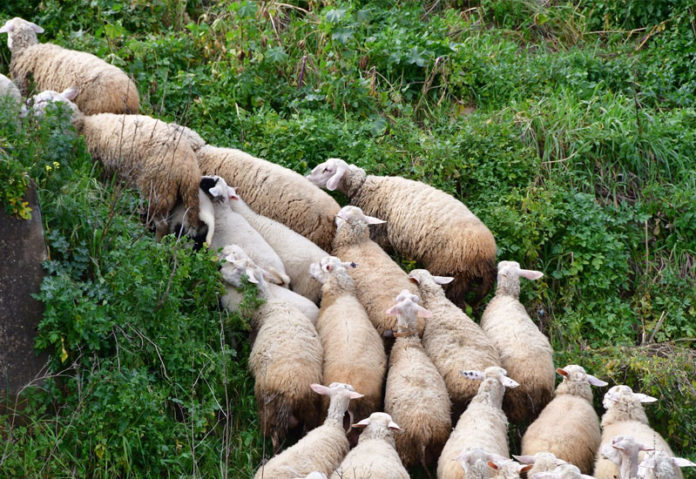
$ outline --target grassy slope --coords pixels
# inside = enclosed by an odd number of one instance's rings
[[[694,455],[696,436],[693,340],[696,336],[695,256],[696,250],[695,90],[696,31],[687,2],[653,2],[643,9],[616,1],[555,2],[546,7],[524,1],[442,2],[393,2],[205,3],[94,1],[91,8],[48,0],[35,9],[31,5],[0,8],[0,19],[19,14],[42,25],[48,33],[42,38],[103,56],[130,73],[138,81],[144,112],[191,126],[213,144],[238,147],[301,172],[334,155],[379,174],[399,174],[426,181],[459,197],[488,224],[499,242],[499,259],[513,259],[547,274],[543,280],[523,286],[523,299],[532,317],[552,339],[559,365],[578,362],[596,375],[661,398],[659,406],[650,406],[651,421],[681,455]],[[56,261],[41,296],[49,305],[38,344],[53,353],[56,372],[71,363],[94,374],[83,377],[71,369],[45,389],[32,395],[30,428],[15,428],[0,469],[45,475],[190,474],[248,476],[260,459],[262,445],[255,427],[250,381],[244,371],[244,318],[229,318],[228,343],[220,341],[220,314],[216,312],[217,281],[207,281],[194,301],[185,298],[203,274],[217,280],[213,261],[191,261],[179,245],[156,246],[138,234],[136,198],[97,181],[78,139],[72,138],[55,159],[69,162],[80,187],[65,191],[65,177],[46,174],[41,183],[43,204],[57,197],[45,216]],[[44,131],[44,152],[11,150],[12,157],[43,171],[56,136]],[[148,306],[161,299],[168,284],[181,291],[153,313]],[[128,286],[132,277],[151,287],[137,302]],[[137,344],[138,332],[152,341],[124,355],[121,342]],[[93,209],[92,223],[70,211],[88,205]],[[122,260],[124,243],[132,257],[162,268],[139,268],[137,259]],[[28,139],[6,129],[3,144]],[[171,283],[169,269],[173,263],[186,271]],[[10,55],[4,46],[0,50],[3,73]],[[148,391],[140,408],[131,404],[143,390]],[[96,223],[104,239],[88,235]],[[87,202],[85,190],[104,203]],[[192,322],[202,328],[193,341]],[[75,315],[73,303],[85,306]]]

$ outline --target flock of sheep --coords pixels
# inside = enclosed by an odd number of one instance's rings
[[[657,401],[624,385],[613,386],[604,396],[605,413],[600,421],[593,408],[591,386],[608,386],[575,364],[554,370],[550,341],[537,329],[519,300],[520,278],[534,281],[543,275],[506,260],[495,264],[496,246],[490,230],[458,200],[426,184],[398,177],[380,177],[335,158],[317,166],[307,177],[235,149],[210,146],[191,129],[138,114],[138,88],[122,71],[89,54],[37,42],[41,27],[16,17],[0,28],[9,37],[11,81],[0,74],[0,94],[18,99],[33,86],[42,92],[26,103],[36,116],[52,102],[62,102],[72,108],[72,121],[93,156],[108,171],[139,190],[147,203],[146,221],[159,238],[168,233],[185,234],[223,253],[222,273],[227,292],[220,302],[231,312],[239,308],[243,279],[255,284],[265,301],[252,316],[253,346],[249,360],[263,433],[272,440],[274,456],[259,468],[255,478],[408,478],[406,467],[437,463],[437,478],[495,478],[582,478],[593,472],[599,479],[681,478],[680,467],[696,465],[674,456],[664,439],[650,427],[641,403]],[[467,294],[479,302],[492,287],[497,274],[497,288],[478,325],[460,309]],[[530,423],[522,439],[521,455],[509,456],[507,422]],[[425,266],[407,274],[387,253],[395,251]],[[319,187],[343,192],[352,205],[342,207]],[[288,435],[302,436],[294,446],[282,450]],[[563,377],[554,393],[556,372]]]

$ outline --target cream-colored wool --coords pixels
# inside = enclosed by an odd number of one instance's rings
[[[539,272],[521,269],[518,263],[510,261],[501,261],[498,265],[498,273],[496,293],[487,306],[481,318],[480,325],[499,351],[502,365],[508,372],[509,377],[520,383],[520,387],[506,393],[503,407],[510,421],[518,423],[535,418],[551,399],[554,390],[555,374],[552,355],[553,351],[548,339],[531,320],[524,307],[519,300],[520,276],[530,279],[537,279],[543,275]]]
[[[389,309],[389,313],[397,316],[397,325],[396,340],[390,354],[384,404],[385,412],[391,415],[396,423],[402,428],[402,432],[396,435],[396,448],[405,467],[420,463],[424,467],[438,457],[451,431],[451,405],[444,380],[426,353],[417,334],[418,317],[429,317],[430,313],[407,296]]]
[[[670,456],[675,456],[666,441],[655,431],[649,426],[647,417],[641,403],[656,402],[655,398],[642,394],[633,392],[629,386],[619,385],[609,389],[604,397],[603,404],[606,410],[601,420],[602,432],[601,443],[598,452],[604,447],[612,444],[613,439],[619,436],[628,436],[632,438],[638,443],[664,452]],[[596,479],[612,479],[619,474],[619,468],[611,461],[597,454],[594,472]],[[674,479],[683,477],[679,470]],[[637,459],[638,463],[644,457],[642,452]]]
[[[647,452],[638,467],[637,474],[637,479],[670,479],[678,477],[680,467],[695,467],[696,463],[683,458],[672,457],[664,452],[665,451],[659,451]]]
[[[375,412],[369,418],[359,422],[353,427],[365,427],[360,436],[358,444],[345,458],[340,465],[332,475],[330,479],[406,479],[410,477],[403,465],[395,448],[394,434],[399,434],[400,428],[387,413]]]
[[[328,387],[317,384],[312,385],[312,389],[319,394],[331,396],[330,405],[324,424],[310,431],[294,445],[272,458],[256,472],[254,479],[288,479],[305,476],[312,472],[320,472],[328,476],[338,467],[349,450],[349,443],[343,425],[344,415],[348,409],[350,400],[362,397],[352,386],[340,383],[333,383]]]
[[[87,115],[102,113],[115,113],[136,114],[139,108],[139,98],[137,88],[133,81],[120,69],[89,53],[66,49],[57,45],[47,43],[39,44],[36,33],[42,33],[43,29],[18,17],[7,21],[0,31],[8,34],[8,45],[12,54],[10,66],[11,76],[21,92],[25,95],[30,95],[30,77],[39,91],[46,90],[62,91],[74,87],[81,91],[75,101],[80,111]]]
[[[545,452],[538,452],[533,455],[513,455],[514,459],[523,464],[527,464],[532,466],[527,473],[527,477],[531,479],[536,473],[545,472],[549,472],[566,463],[565,461],[556,457],[553,453],[544,451]]]
[[[550,471],[531,474],[528,474],[528,478],[533,479],[593,479],[592,476],[582,474],[579,468],[571,464],[563,464]]]
[[[447,299],[439,281],[444,282],[446,279],[432,275],[425,269],[414,269],[407,275],[418,287],[423,306],[434,315],[426,322],[422,339],[423,347],[445,381],[449,395],[453,403],[454,416],[461,414],[477,391],[479,385],[472,381],[462,381],[460,370],[483,370],[491,366],[500,366],[500,358],[497,350],[484,331],[460,309]]]
[[[447,289],[447,296],[461,306],[467,291],[473,290],[475,283],[478,301],[492,288],[495,272],[496,242],[490,231],[463,203],[446,193],[423,183],[398,177],[366,175],[364,170],[339,159],[330,159],[316,167],[308,177],[317,186],[344,192],[352,204],[362,208],[365,213],[386,220],[386,237],[390,245],[402,254],[421,263],[433,274],[452,276],[456,279]]]
[[[564,377],[556,389],[556,395],[543,410],[539,416],[527,429],[522,439],[522,455],[532,455],[546,451],[552,453],[558,458],[575,465],[586,475],[592,472],[595,460],[595,454],[600,444],[601,435],[599,419],[593,407],[591,385],[606,387],[607,383],[587,374],[581,366],[569,365],[557,371]]]
[[[280,222],[309,239],[326,251],[330,251],[335,231],[334,218],[340,207],[336,201],[296,172],[265,160],[254,157],[240,150],[229,148],[222,148],[206,145],[196,152],[201,171],[206,175],[219,175],[235,188],[255,212]]]
[[[351,384],[364,395],[362,399],[351,404],[350,408],[355,420],[362,420],[382,407],[382,394],[386,368],[386,356],[382,340],[369,319],[365,310],[356,297],[355,284],[345,268],[352,268],[352,264],[343,264],[337,257],[327,257],[311,268],[313,276],[322,283],[322,297],[317,329],[322,341],[324,352],[323,374],[325,382],[341,382]]]
[[[0,74],[0,98],[7,96],[11,97],[17,102],[21,101],[21,95],[18,88],[9,78],[4,75]]]
[[[479,448],[489,453],[505,458],[509,458],[507,430],[508,421],[502,410],[503,397],[507,387],[518,387],[516,383],[506,376],[505,370],[499,367],[489,367],[483,373],[479,372],[464,371],[463,381],[475,379],[483,379],[479,386],[479,390],[460,417],[455,428],[446,443],[438,461],[437,479],[472,479],[465,472],[461,465],[456,459],[465,448]]]
[[[201,181],[201,188],[209,197],[213,203],[215,220],[215,231],[209,247],[214,250],[234,244],[239,245],[252,260],[265,271],[273,275],[267,279],[273,283],[288,286],[290,282],[281,259],[277,253],[266,241],[261,234],[252,227],[243,216],[233,210],[231,203],[238,201],[235,190],[227,185],[224,179],[218,176],[202,176]]]
[[[290,279],[291,289],[317,304],[321,296],[321,284],[312,278],[309,273],[311,263],[318,263],[329,254],[308,239],[279,222],[256,213],[240,198],[230,202],[231,209],[241,215],[266,241],[270,245],[280,258]]]
[[[358,207],[346,206],[339,211],[336,220],[338,225],[333,247],[333,254],[345,261],[354,261],[360,266],[349,271],[355,283],[358,299],[364,307],[372,323],[380,335],[395,329],[396,319],[386,314],[386,310],[393,305],[395,296],[405,289],[414,295],[418,293],[417,287],[409,281],[407,274],[382,249],[379,245],[370,239],[368,224],[378,224],[380,220],[365,215]],[[419,321],[419,334],[423,329],[423,323]]]
[[[260,295],[266,300],[253,315],[251,323],[252,327],[257,333],[249,358],[249,367],[255,379],[255,393],[263,435],[271,437],[274,450],[278,450],[289,429],[302,424],[309,430],[319,424],[320,412],[320,401],[318,396],[313,393],[309,385],[322,382],[322,371],[323,351],[320,339],[315,327],[307,317],[287,302],[274,298],[263,278],[248,278],[257,282]],[[306,474],[316,469],[309,469]]]

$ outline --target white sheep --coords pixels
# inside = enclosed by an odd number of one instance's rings
[[[0,98],[8,96],[17,102],[21,102],[21,95],[16,85],[9,78],[4,75],[0,74]]]
[[[542,411],[538,418],[528,427],[522,439],[522,455],[532,455],[546,451],[553,453],[556,457],[575,465],[584,473],[592,472],[595,460],[595,454],[600,444],[601,434],[599,419],[593,407],[591,386],[604,387],[607,383],[587,373],[580,365],[569,365],[556,371],[564,377],[556,390],[556,395]]]
[[[519,277],[535,280],[543,276],[541,272],[531,270],[521,269],[519,263],[511,261],[501,261],[498,265],[498,272],[496,293],[487,306],[481,318],[480,324],[482,328],[496,346],[500,354],[502,367],[508,371],[508,376],[518,382],[521,386],[505,395],[504,409],[511,421],[518,423],[537,416],[552,397],[555,380],[555,371],[552,358],[553,352],[548,339],[531,320],[524,307],[519,300],[520,285]]]
[[[30,77],[39,91],[44,90],[62,91],[75,86],[81,93],[75,101],[80,111],[87,115],[102,113],[117,113],[134,114],[138,112],[139,100],[137,88],[132,80],[120,69],[89,53],[66,49],[57,45],[48,43],[39,44],[36,34],[45,31],[41,27],[31,22],[16,17],[7,21],[0,29],[0,33],[8,33],[8,46],[12,54],[10,66],[11,75],[22,94],[29,95]]]
[[[194,152],[182,137],[180,127],[143,115],[125,115],[106,113],[85,116],[73,101],[79,92],[74,88],[69,88],[63,92],[45,91],[33,97],[33,111],[39,115],[49,104],[62,103],[72,109],[72,123],[83,136],[91,156],[102,164],[107,174],[115,174],[131,186],[138,188],[141,194],[148,202],[147,216],[148,224],[154,224],[158,240],[169,232],[168,218],[178,204],[182,203],[187,212],[185,229],[194,237],[201,235],[205,237],[208,227],[199,219],[199,186],[201,175]]]
[[[312,263],[317,263],[328,254],[313,242],[279,222],[256,213],[237,195],[237,199],[229,202],[232,210],[241,215],[266,241],[281,259],[286,272],[290,279],[292,290],[304,296],[317,304],[321,295],[321,284],[314,280],[309,273],[309,268]]]
[[[645,454],[642,460],[638,466],[637,475],[637,479],[671,479],[679,476],[679,468],[686,467],[696,467],[696,463],[684,458],[673,457],[667,454],[663,451],[653,451]]]
[[[422,305],[432,313],[432,317],[426,322],[422,339],[423,346],[445,381],[449,395],[453,403],[454,417],[458,417],[478,390],[478,384],[470,381],[462,381],[460,371],[465,369],[482,370],[491,366],[501,366],[500,357],[496,348],[482,329],[454,304],[447,299],[441,285],[449,282],[451,278],[431,275],[426,269],[414,269],[408,275],[409,279],[417,285],[420,293]]]
[[[557,467],[551,471],[541,472],[527,475],[531,479],[593,479],[593,477],[588,475],[582,474],[579,468],[571,464],[565,464]]]
[[[606,450],[606,446],[612,444],[613,439],[619,436],[630,437],[636,442],[650,448],[662,451],[669,455],[674,456],[669,446],[661,436],[649,426],[647,417],[641,404],[656,402],[656,398],[640,393],[634,393],[630,387],[625,385],[618,385],[609,389],[603,399],[603,405],[606,410],[601,420],[602,432],[602,437],[599,451]],[[594,474],[597,479],[611,479],[618,474],[619,470],[614,462],[598,454],[595,465]],[[632,461],[636,467],[641,458],[640,454],[636,461]],[[682,478],[681,473],[679,472],[675,477]]]
[[[356,421],[363,419],[382,407],[382,395],[387,360],[382,340],[369,319],[365,310],[357,298],[355,285],[347,270],[360,267],[354,263],[343,263],[336,257],[327,257],[311,266],[311,275],[322,284],[322,296],[317,327],[325,353],[324,358],[323,373],[325,382],[341,382],[354,385],[364,396],[361,400],[352,404],[350,409]]]
[[[639,455],[642,451],[652,451],[652,449],[640,443],[636,442],[632,436],[616,436],[612,438],[610,443],[603,444],[600,450],[600,456],[616,465],[619,471],[617,477],[620,479],[635,479],[637,474],[638,467]]]
[[[355,261],[360,267],[350,271],[356,287],[357,296],[367,312],[368,316],[380,335],[395,329],[396,319],[386,314],[387,309],[393,305],[395,296],[405,289],[415,295],[419,291],[409,280],[407,275],[378,244],[371,240],[368,225],[385,223],[380,219],[365,215],[359,207],[347,206],[341,209],[336,216],[337,228],[333,246],[333,254],[341,259]],[[419,334],[423,329],[423,324],[419,323]]]
[[[396,339],[390,355],[384,402],[384,408],[402,428],[403,432],[396,436],[396,448],[403,463],[407,467],[419,463],[424,467],[438,457],[451,431],[451,405],[444,380],[424,350],[417,333],[418,317],[429,318],[432,314],[413,300],[406,289],[397,298],[398,302],[386,312],[390,315],[396,315],[397,319]]]
[[[477,395],[472,399],[467,408],[460,417],[454,430],[447,441],[438,461],[437,475],[438,479],[463,479],[468,477],[456,459],[465,448],[480,448],[488,452],[509,459],[507,428],[508,423],[505,415],[502,410],[503,397],[507,388],[515,388],[519,386],[517,382],[507,377],[505,369],[498,367],[488,367],[484,372],[476,371],[462,371],[462,375],[469,380],[482,380]]]
[[[223,306],[229,311],[236,311],[243,298],[243,293],[237,290],[243,286],[242,277],[246,275],[249,281],[256,284],[260,288],[264,288],[268,291],[260,291],[263,297],[267,296],[287,302],[305,315],[312,323],[316,325],[319,312],[319,308],[310,300],[286,288],[272,283],[260,282],[260,278],[267,279],[275,277],[261,268],[253,262],[240,246],[232,244],[224,247],[222,251],[222,255],[226,262],[221,266],[221,273],[226,283],[232,286],[226,286],[226,292],[221,301]]]
[[[310,431],[294,445],[272,458],[256,472],[254,479],[270,478],[277,479],[288,479],[306,475],[312,472],[320,472],[329,475],[338,467],[349,450],[349,443],[344,426],[344,416],[348,409],[350,400],[361,398],[362,394],[356,392],[352,386],[340,383],[333,383],[328,386],[317,384],[311,384],[312,390],[321,395],[326,395],[330,397],[330,404],[324,424]]]
[[[333,474],[330,479],[408,479],[410,476],[401,461],[395,447],[394,434],[402,430],[394,421],[388,413],[374,412],[367,418],[353,425],[356,428],[364,428],[360,436],[357,447],[351,450]]]
[[[348,164],[343,160],[332,158],[314,168],[307,178],[318,186],[343,192],[353,205],[360,207],[365,213],[386,220],[386,235],[388,243],[400,253],[421,263],[434,274],[454,276],[455,280],[448,289],[448,296],[459,305],[463,305],[465,292],[473,289],[474,283],[479,283],[476,300],[480,300],[491,289],[495,275],[496,242],[490,231],[463,203],[446,193],[424,183],[398,177],[366,175],[365,170]]]
[[[231,244],[238,244],[256,264],[274,276],[273,283],[287,286],[290,282],[281,259],[275,251],[255,229],[239,214],[232,210],[230,203],[237,200],[235,189],[228,186],[223,178],[216,176],[203,176],[200,181],[200,187],[209,197],[214,204],[215,226],[215,233],[212,238],[210,245],[212,249],[222,248]]]
[[[541,472],[550,472],[562,465],[567,464],[564,460],[557,458],[553,453],[546,451],[538,452],[532,455],[512,455],[513,458],[522,464],[527,464],[533,467],[527,471],[527,477],[530,478],[534,477],[534,474]]]
[[[204,175],[218,175],[224,178],[228,184],[235,186],[241,195],[255,212],[280,222],[309,239],[326,251],[330,250],[335,231],[334,218],[340,207],[333,198],[311,183],[301,175],[289,169],[262,159],[254,157],[240,150],[229,148],[222,148],[206,145],[196,151],[199,164]]]

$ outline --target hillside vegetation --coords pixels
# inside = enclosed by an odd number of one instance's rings
[[[491,229],[498,243],[498,256],[546,273],[543,279],[522,287],[522,302],[556,349],[556,365],[579,364],[598,377],[659,398],[659,403],[646,407],[652,424],[681,456],[696,460],[696,156],[696,7],[691,0],[628,2],[622,0],[322,1],[94,0],[90,1],[30,0],[0,5],[0,23],[17,15],[41,25],[47,32],[38,38],[95,54],[122,68],[137,81],[143,113],[193,127],[211,144],[238,148],[304,173],[329,157],[340,157],[378,175],[401,175],[426,182],[459,197]],[[32,214],[21,201],[30,176],[38,185],[48,249],[47,274],[38,297],[46,307],[35,346],[51,355],[47,378],[22,391],[23,415],[1,415],[0,477],[250,477],[268,450],[258,429],[251,379],[246,369],[248,322],[245,315],[227,315],[217,304],[223,289],[215,255],[168,236],[160,245],[141,225],[139,195],[103,175],[61,111],[40,122],[31,117],[17,122],[17,109],[0,106],[0,198],[6,210],[23,217]],[[11,54],[2,35],[0,72],[7,74]],[[515,452],[522,431],[509,434]],[[254,291],[249,288],[246,307],[255,307]],[[418,266],[408,258],[397,258],[406,269]],[[598,413],[602,413],[600,389],[594,393]]]

